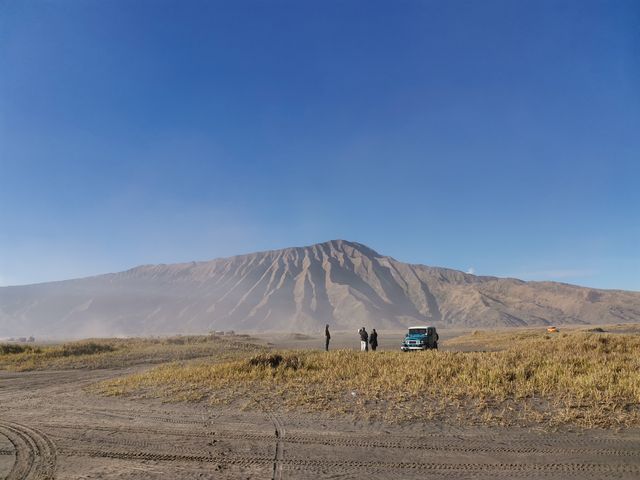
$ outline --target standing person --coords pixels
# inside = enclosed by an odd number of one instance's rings
[[[375,327],[369,337],[369,343],[371,346],[372,351],[376,351],[378,344],[378,335],[375,329]]]
[[[325,333],[325,340],[326,338],[325,347],[325,351],[328,351],[329,349],[329,345],[331,337],[328,324],[326,324]]]
[[[361,343],[361,351],[368,351],[368,340],[369,336],[367,332],[366,331],[365,327],[362,327],[359,331]]]

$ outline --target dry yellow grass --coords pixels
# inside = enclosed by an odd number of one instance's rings
[[[441,342],[441,345],[450,349],[472,351],[502,351],[508,349],[514,345],[514,343],[522,344],[527,341],[541,338],[546,332],[542,329],[513,329],[500,331],[484,330],[476,330],[469,334],[460,336]],[[550,337],[558,334],[546,334]],[[561,334],[566,337],[566,332]]]
[[[199,362],[186,365],[177,363],[160,366],[147,372],[101,383],[95,390],[108,395],[133,394],[160,397],[169,400],[207,400],[213,402],[241,402],[260,405],[276,404],[293,409],[347,413],[394,420],[441,418],[464,423],[543,423],[551,425],[569,423],[591,426],[640,425],[640,335],[611,335],[580,332],[553,334],[524,332],[505,335],[499,340],[508,347],[498,352],[446,352],[430,351],[414,353],[388,352],[364,353],[344,350],[330,352],[290,351],[265,353],[248,358],[221,363]]]
[[[246,338],[199,336],[181,336],[168,338],[93,339],[61,344],[43,345],[8,344],[0,345],[0,369],[19,371],[31,370],[88,368],[90,369],[123,367],[143,363],[159,363],[213,356],[219,359],[229,359],[239,355],[246,355],[264,348],[248,342]]]

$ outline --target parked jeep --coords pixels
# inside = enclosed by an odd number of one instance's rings
[[[438,341],[439,337],[436,331],[436,328],[431,326],[418,326],[414,327],[410,327],[405,337],[401,346],[401,351],[436,349],[438,348]]]

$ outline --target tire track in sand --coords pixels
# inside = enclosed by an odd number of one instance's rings
[[[287,444],[336,446],[340,447],[373,448],[422,451],[430,452],[508,454],[529,455],[584,455],[599,457],[607,456],[622,457],[640,457],[640,450],[633,446],[619,442],[617,446],[608,441],[603,447],[597,443],[580,448],[568,447],[564,448],[552,445],[540,445],[538,441],[511,442],[510,446],[495,445],[485,440],[467,439],[462,442],[454,443],[455,437],[446,435],[423,437],[405,437],[401,440],[382,440],[344,435],[287,433],[285,438],[282,433],[275,435],[280,442]],[[94,426],[90,425],[80,426],[53,424],[42,424],[42,427],[52,429],[91,430],[108,432],[131,433],[153,436],[159,435],[202,438],[213,438],[224,440],[272,441],[274,434],[265,432],[241,432],[224,429],[205,431],[173,431],[162,429],[120,426],[116,427]],[[137,441],[130,446],[146,447],[153,445],[153,442]],[[127,440],[115,439],[108,443],[116,443],[127,444]]]
[[[14,445],[16,458],[13,466],[6,479],[7,480],[51,480],[55,478],[56,458],[57,458],[56,447],[48,437],[37,430],[20,424],[0,420],[0,432]]]
[[[557,473],[593,475],[631,474],[636,475],[640,474],[640,469],[637,465],[560,462],[544,464],[495,462],[489,463],[447,463],[425,462],[397,462],[346,460],[331,460],[292,458],[288,459],[280,458],[277,463],[283,465],[312,470],[316,468],[378,472],[386,470],[395,470],[433,472],[467,472],[478,473],[483,472],[508,474],[513,473]],[[158,453],[142,451],[130,451],[106,449],[64,449],[65,455],[88,456],[131,460],[182,461],[209,462],[234,465],[264,465],[275,462],[273,458],[257,456],[233,455],[218,455],[192,452],[188,450],[171,453]]]
[[[284,437],[286,432],[281,420],[275,415],[269,412],[269,416],[275,428],[276,444],[276,449],[273,464],[273,471],[272,480],[281,480],[282,478],[283,463],[284,457]]]

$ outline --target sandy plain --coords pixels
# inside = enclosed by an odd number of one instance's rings
[[[95,382],[148,369],[148,364],[117,369],[12,372],[0,371],[0,479],[216,479],[417,478],[486,479],[519,478],[562,479],[640,479],[640,433],[637,429],[609,430],[566,428],[551,431],[537,427],[462,427],[440,422],[415,422],[397,425],[319,414],[303,414],[286,411],[276,404],[249,411],[229,406],[216,406],[200,403],[164,403],[160,400],[98,396],[84,389]],[[280,348],[320,348],[324,339],[302,336],[272,335],[261,338]],[[336,332],[332,346],[357,348],[357,336]],[[401,332],[386,332],[381,337],[381,348],[396,349],[401,336]],[[458,332],[443,332],[442,338],[454,337]]]

